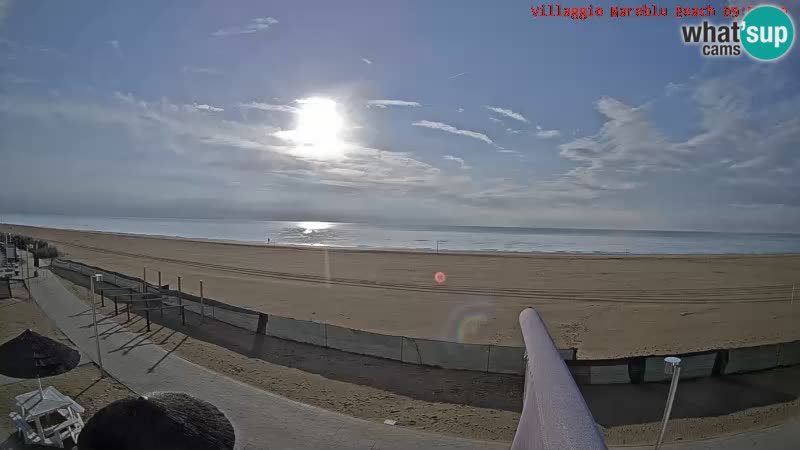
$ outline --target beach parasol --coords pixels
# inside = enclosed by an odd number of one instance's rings
[[[158,392],[139,397],[118,400],[106,406],[99,411],[87,422],[78,439],[78,450],[132,450],[136,449],[165,450],[232,450],[235,444],[235,434],[233,426],[224,414],[215,406],[184,393],[166,392]]]
[[[36,378],[39,383],[39,390],[42,395],[42,388],[40,378],[58,375],[69,371],[76,367],[81,359],[78,351],[28,329],[16,337],[0,345],[0,374],[15,378],[30,379]]]

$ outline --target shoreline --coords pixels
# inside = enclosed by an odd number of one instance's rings
[[[324,251],[337,251],[357,253],[412,254],[443,255],[496,256],[524,258],[529,257],[577,257],[590,259],[594,257],[602,259],[613,257],[638,258],[705,258],[750,257],[754,258],[763,257],[800,257],[800,253],[787,252],[777,253],[760,252],[740,253],[644,253],[588,251],[584,252],[554,251],[471,250],[464,250],[444,249],[437,251],[431,248],[379,247],[357,246],[339,246],[333,245],[269,243],[258,241],[212,238],[202,238],[166,235],[68,228],[63,228],[14,224],[0,222],[0,227],[18,227],[33,228],[41,230],[52,230],[129,237],[209,243],[261,248],[272,248],[323,252]],[[790,233],[783,233],[791,236],[795,235]]]

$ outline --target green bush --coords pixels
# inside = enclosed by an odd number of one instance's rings
[[[31,244],[34,248],[32,253],[40,258],[54,258],[59,256],[59,253],[56,247],[52,246],[47,242],[42,240],[38,240],[30,237],[18,235],[12,235],[10,240],[19,250],[27,250]]]

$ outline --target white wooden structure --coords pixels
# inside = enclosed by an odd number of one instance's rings
[[[18,412],[13,412],[9,415],[26,445],[34,444],[64,448],[64,441],[68,438],[72,438],[73,442],[77,443],[78,436],[84,425],[81,415],[85,409],[72,399],[51,386],[42,391],[38,390],[17,396],[16,401]],[[43,426],[42,421],[46,417],[51,420]]]

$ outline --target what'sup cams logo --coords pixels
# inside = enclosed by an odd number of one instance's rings
[[[775,6],[765,5],[751,9],[739,22],[735,21],[729,24],[712,24],[706,21],[699,25],[681,25],[681,31],[684,44],[702,44],[701,51],[702,55],[710,57],[718,57],[727,56],[736,57],[744,53],[757,60],[764,61],[775,61],[787,54],[794,41],[795,28],[791,17],[783,10]]]

